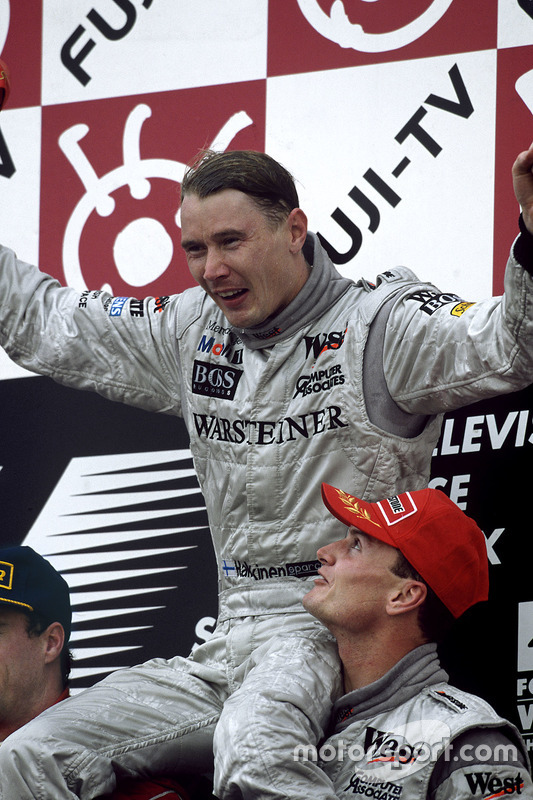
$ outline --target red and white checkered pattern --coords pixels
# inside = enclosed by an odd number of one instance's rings
[[[224,3],[206,0],[75,0],[1,0],[0,5],[0,48],[12,74],[12,94],[0,120],[1,141],[0,186],[4,210],[0,239],[66,283],[82,288],[109,286],[115,294],[145,295],[178,291],[192,283],[179,247],[178,189],[184,166],[202,146],[265,149],[294,172],[311,228],[320,231],[339,253],[348,253],[354,243],[330,216],[338,206],[357,225],[361,241],[351,259],[339,267],[346,274],[371,278],[391,264],[404,263],[424,278],[473,300],[501,291],[502,270],[516,229],[517,208],[511,190],[510,171],[515,155],[533,139],[533,3],[516,0],[416,0],[404,5],[391,0],[234,0]],[[354,186],[360,201],[350,198]]]

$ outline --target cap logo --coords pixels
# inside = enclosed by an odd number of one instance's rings
[[[399,522],[416,513],[418,510],[410,494],[407,492],[397,496],[393,496],[377,503],[388,525],[391,526]]]
[[[14,565],[8,562],[0,561],[0,588],[11,590],[12,588],[13,577],[14,569]]]
[[[336,489],[340,500],[348,512],[356,517],[364,519],[368,522],[377,526],[378,527],[382,527],[379,523],[371,519],[369,512],[365,509],[362,509],[356,499],[340,489]]]

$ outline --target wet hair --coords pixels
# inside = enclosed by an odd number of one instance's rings
[[[454,616],[400,551],[398,551],[396,563],[391,567],[392,572],[399,577],[418,581],[426,585],[427,593],[425,601],[419,608],[418,622],[423,636],[429,642],[440,642],[447,635],[455,620]]]
[[[281,164],[265,153],[248,150],[217,152],[210,150],[202,150],[186,171],[181,186],[181,202],[187,194],[194,194],[202,199],[226,189],[232,189],[245,193],[254,201],[270,223],[275,227],[285,220],[293,209],[299,207],[299,200],[293,177]]]
[[[28,613],[24,612],[27,619],[27,623],[26,630],[29,637],[38,637],[49,627],[50,623],[41,615],[37,612],[33,611]],[[63,684],[63,688],[68,687],[68,680],[72,668],[73,658],[72,654],[69,649],[69,642],[65,640],[60,656],[60,665]]]

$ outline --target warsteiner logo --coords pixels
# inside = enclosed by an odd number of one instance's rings
[[[193,393],[206,396],[234,399],[235,393],[239,382],[242,376],[242,371],[228,367],[194,360],[193,371],[192,389]]]
[[[297,440],[302,437],[306,439],[340,428],[348,427],[348,423],[341,420],[341,407],[333,405],[326,408],[299,415],[295,418],[289,416],[277,421],[268,420],[232,419],[206,414],[193,414],[197,436],[202,438],[238,444],[244,443],[265,446]],[[195,362],[202,382],[198,390],[192,388],[196,393],[224,397],[230,395],[222,394],[215,394],[215,390],[203,391],[204,385],[212,383],[223,384],[223,380],[232,378],[228,373],[238,372],[227,368],[213,367],[212,365]],[[217,376],[216,369],[225,371]]]

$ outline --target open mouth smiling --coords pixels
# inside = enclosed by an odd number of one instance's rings
[[[248,289],[236,289],[234,290],[220,291],[216,293],[218,297],[224,300],[230,300],[243,295]]]

